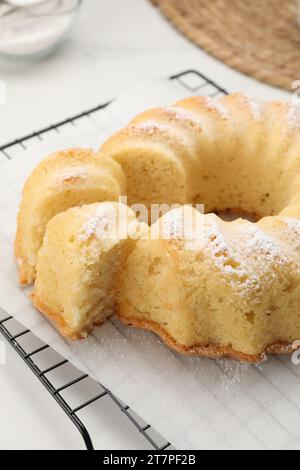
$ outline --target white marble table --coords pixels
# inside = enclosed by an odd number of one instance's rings
[[[0,145],[108,100],[134,82],[159,76],[167,76],[189,68],[196,68],[215,79],[230,91],[246,91],[264,99],[288,97],[287,93],[259,83],[225,66],[197,48],[175,31],[146,0],[84,0],[83,8],[69,40],[57,54],[41,62],[27,63],[0,62],[0,79],[7,83],[7,104],[0,106]],[[7,347],[7,365],[0,365],[0,449],[26,448],[67,449],[83,448],[83,443],[75,428],[14,352]],[[103,433],[102,447],[108,449],[145,448],[145,441],[116,408],[104,408],[99,425],[99,432]]]

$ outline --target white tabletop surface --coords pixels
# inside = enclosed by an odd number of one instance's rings
[[[160,76],[164,77],[191,68],[196,68],[217,81],[230,91],[245,91],[265,99],[290,97],[287,93],[257,82],[227,67],[194,46],[174,29],[147,0],[84,0],[82,10],[70,37],[62,49],[50,58],[31,63],[19,63],[0,61],[0,80],[6,81],[7,99],[6,105],[0,105],[0,145],[107,101],[135,82]],[[1,384],[0,389],[0,449],[74,449],[83,448],[83,443],[78,432],[44,389],[11,348],[7,347],[7,365],[0,365]],[[101,447],[108,449],[120,449],[151,448],[116,407],[103,407],[98,425],[98,432],[102,434]]]

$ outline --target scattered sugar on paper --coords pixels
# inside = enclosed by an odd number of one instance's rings
[[[251,364],[242,363],[229,359],[218,359],[214,361],[220,370],[220,383],[223,389],[227,390],[234,385],[241,385],[242,379],[249,371],[251,368]]]

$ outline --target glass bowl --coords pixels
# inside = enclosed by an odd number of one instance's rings
[[[24,59],[40,58],[50,54],[54,51],[67,35],[72,26],[76,16],[82,4],[82,0],[47,0],[35,6],[15,8],[6,14],[0,17],[0,55],[7,58]]]

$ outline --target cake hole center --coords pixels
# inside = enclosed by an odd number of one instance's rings
[[[223,220],[226,221],[233,221],[240,218],[243,219],[247,220],[251,222],[257,222],[261,217],[260,215],[246,211],[240,208],[228,208],[224,210],[216,210],[213,212]]]

